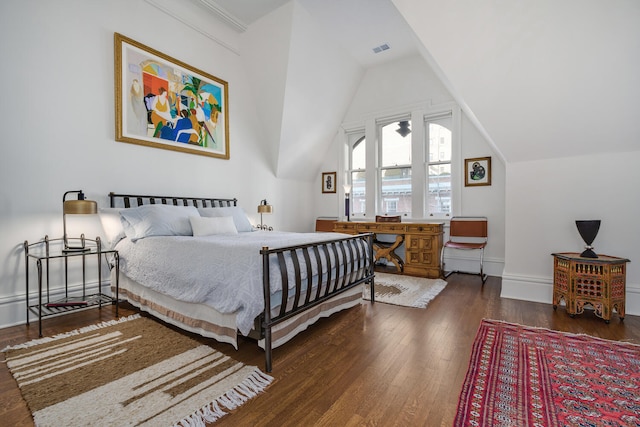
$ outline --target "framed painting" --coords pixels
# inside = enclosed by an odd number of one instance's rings
[[[336,178],[337,172],[322,172],[322,193],[336,193]]]
[[[491,157],[482,157],[480,158],[473,158],[465,159],[465,186],[486,186],[491,185]]]
[[[228,83],[120,34],[114,33],[115,66],[115,85],[116,137],[117,141],[225,159],[230,159],[229,146]]]

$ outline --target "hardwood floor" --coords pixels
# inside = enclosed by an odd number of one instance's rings
[[[555,312],[549,304],[533,303],[500,298],[501,280],[491,276],[483,287],[478,276],[451,275],[446,288],[426,309],[414,309],[378,303],[372,305],[367,303],[322,320],[290,342],[274,351],[273,384],[268,390],[215,423],[224,426],[252,425],[259,426],[354,426],[358,425],[401,426],[452,426],[459,394],[467,368],[473,341],[481,318],[488,318],[576,333],[583,333],[607,339],[627,341],[640,344],[640,317],[628,315],[622,324],[615,313],[610,325],[589,312],[571,319],[561,307]],[[16,426],[34,425],[14,381],[3,362],[0,369],[0,424]],[[114,318],[113,306],[101,310],[93,309],[43,321],[43,334],[47,336]],[[242,341],[238,352],[228,345],[199,338],[236,359],[263,368],[264,364],[263,352],[250,340]],[[29,327],[18,326],[0,330],[0,348],[37,338],[37,322]],[[134,309],[121,307],[121,315],[132,314]]]

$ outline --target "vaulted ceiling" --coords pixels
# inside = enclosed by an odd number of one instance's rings
[[[432,0],[290,0],[303,7],[319,26],[324,27],[328,40],[350,53],[356,63],[365,68],[419,51],[501,157],[508,162],[515,162],[618,151],[637,151],[640,147],[640,2],[633,0],[547,0],[525,1],[495,0],[453,0],[444,2]],[[196,0],[212,4],[236,18],[241,32],[289,0]],[[392,48],[377,54],[373,53],[373,48],[386,43]]]

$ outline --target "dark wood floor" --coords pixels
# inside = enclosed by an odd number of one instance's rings
[[[219,421],[216,425],[335,426],[377,425],[382,426],[451,426],[475,335],[481,319],[488,318],[576,333],[583,333],[608,339],[640,343],[640,317],[628,316],[622,324],[616,314],[609,325],[590,312],[571,319],[561,307],[556,311],[549,305],[500,298],[501,280],[491,276],[483,287],[477,276],[453,275],[448,278],[449,286],[425,309],[404,308],[380,303],[363,305],[337,314],[321,321],[292,341],[274,351],[273,385],[267,391]],[[3,362],[0,369],[0,425],[33,426],[30,415],[6,366]],[[44,320],[43,329],[46,336],[114,318],[113,306]],[[264,366],[263,353],[252,341],[242,341],[238,352],[228,345],[202,339],[214,347],[247,364]],[[29,327],[19,326],[0,330],[0,348],[37,338],[37,322]],[[136,310],[124,308],[120,314],[130,314]]]

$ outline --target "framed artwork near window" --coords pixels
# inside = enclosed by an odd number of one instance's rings
[[[465,159],[465,186],[487,186],[491,185],[491,157],[481,157],[479,158],[473,158]]]
[[[228,83],[222,80],[115,32],[114,37],[114,52],[116,129],[115,136],[118,141],[224,159],[229,159]]]
[[[322,193],[336,193],[336,180],[337,172],[322,172]]]

